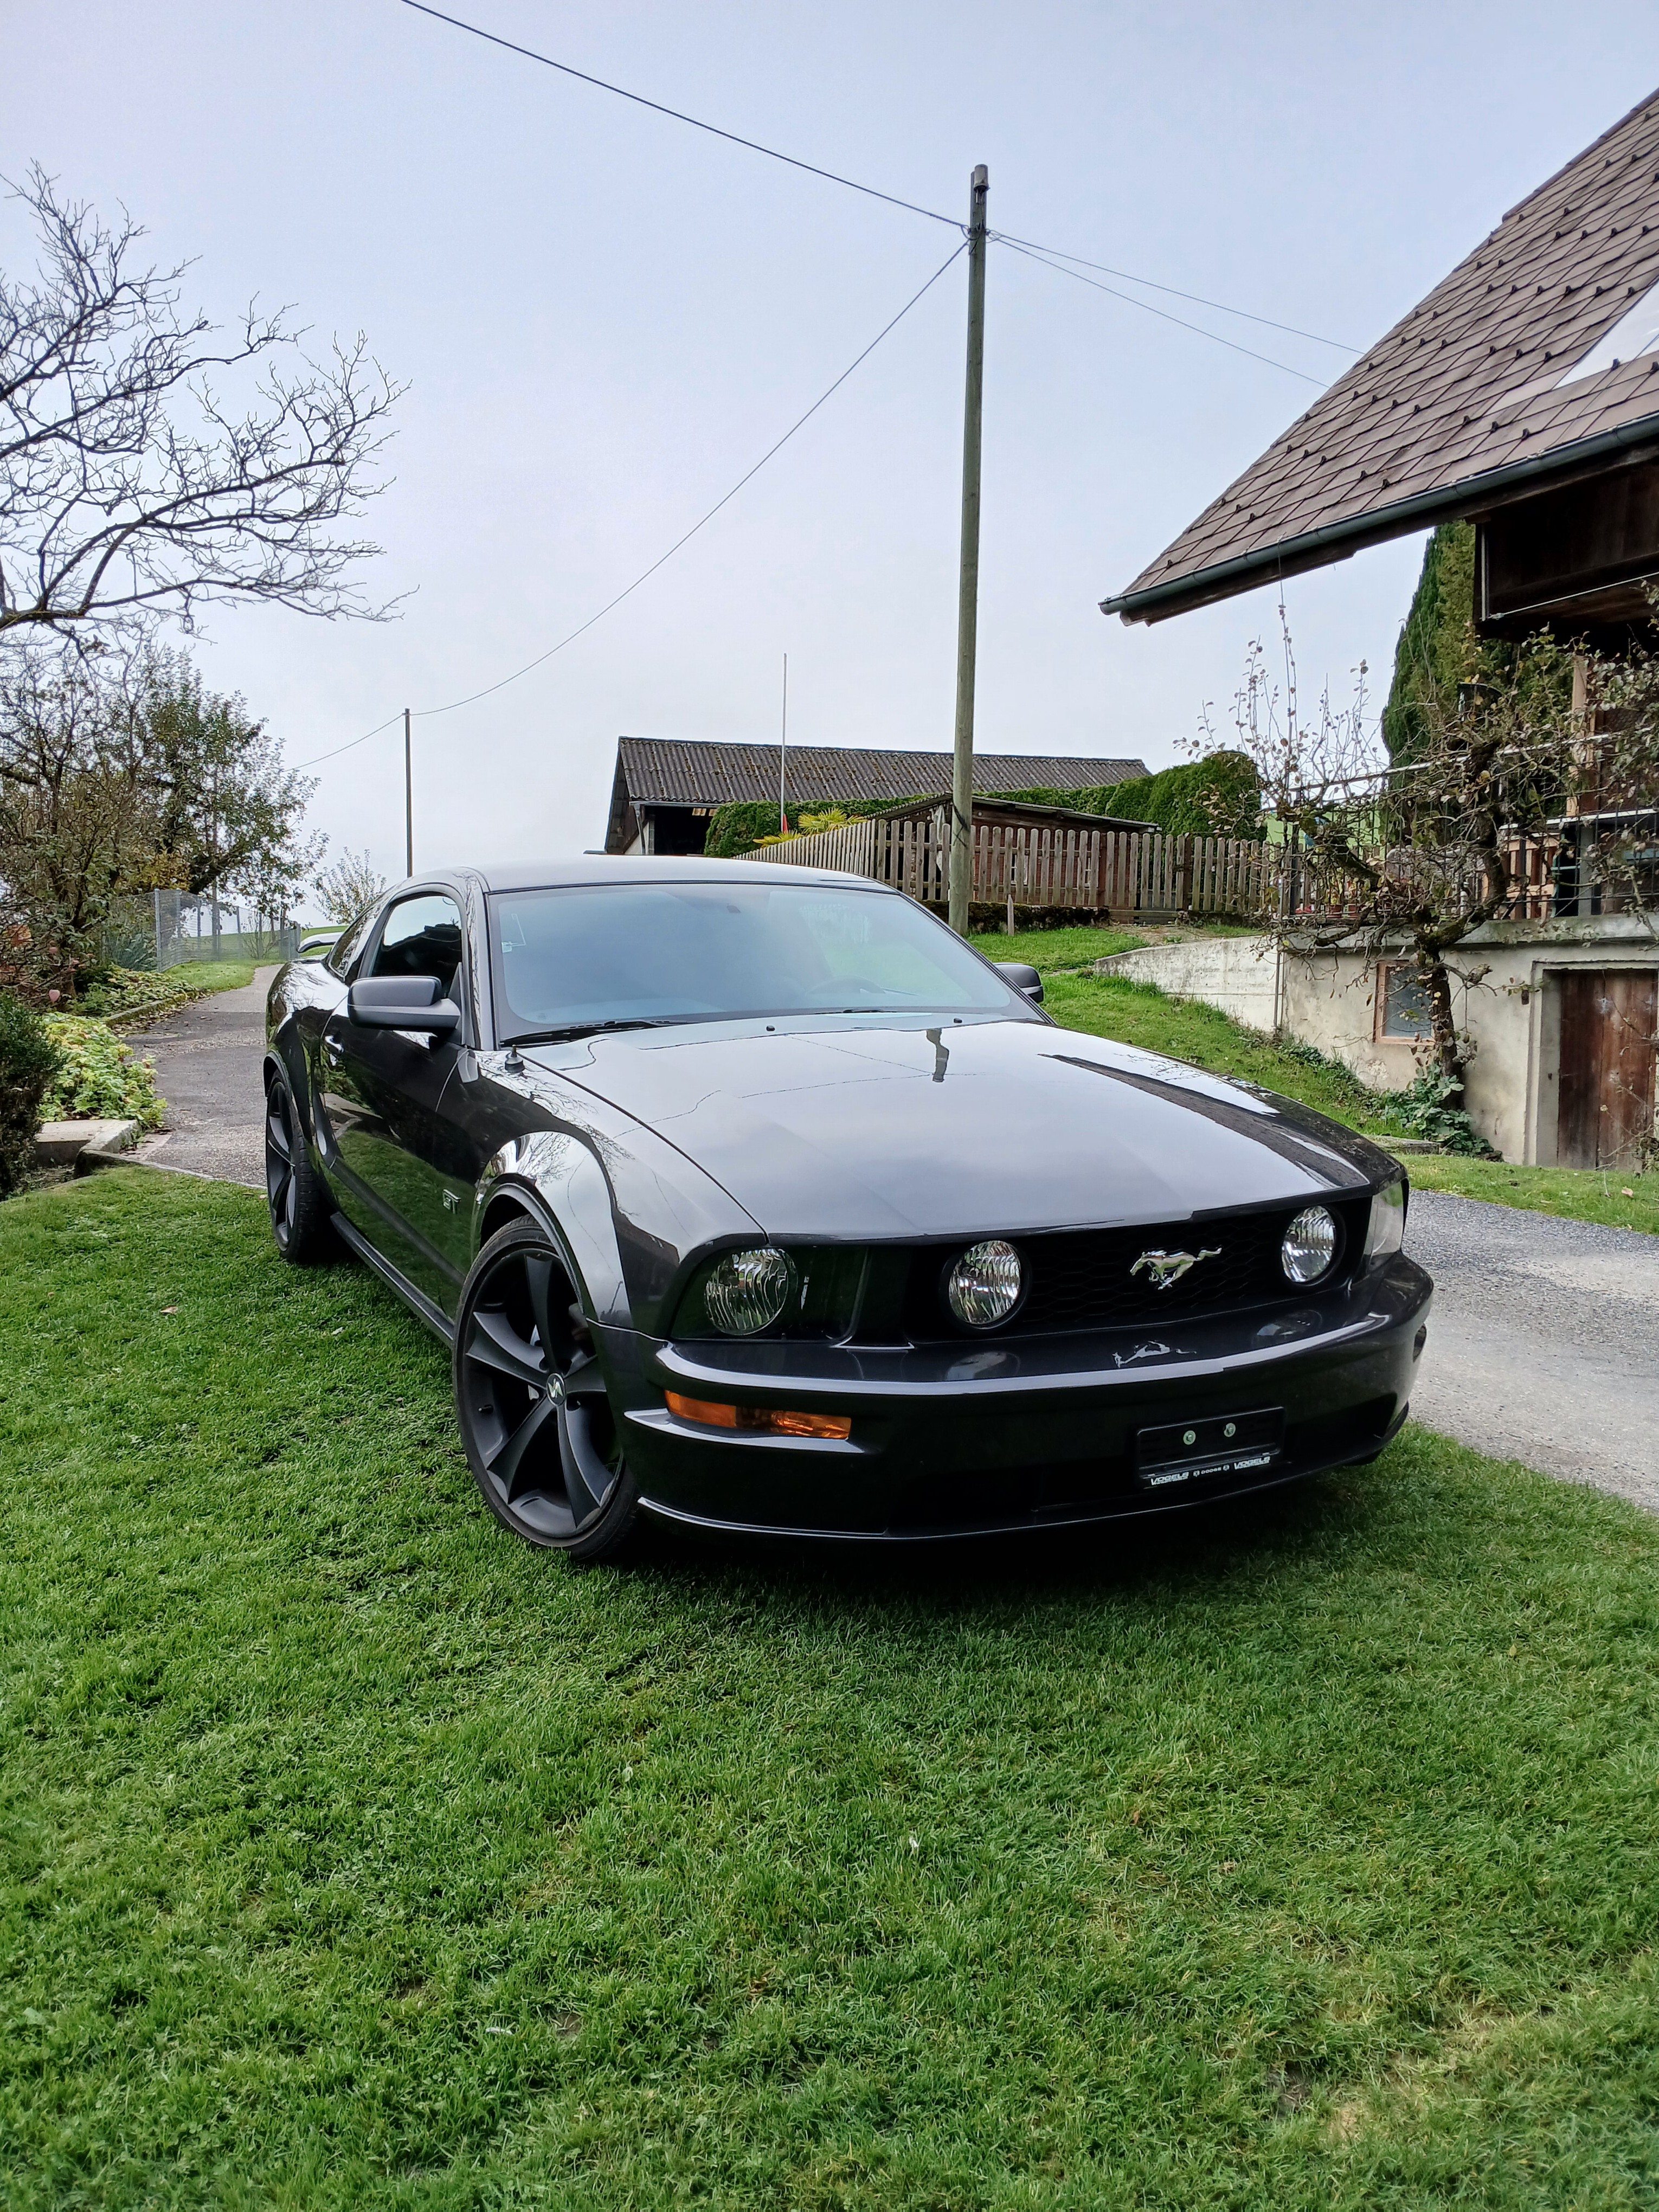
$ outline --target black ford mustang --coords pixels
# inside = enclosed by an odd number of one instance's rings
[[[1401,1249],[1407,1191],[1391,1157],[1296,1103],[1051,1023],[1033,969],[997,969],[903,895],[842,875],[750,862],[605,859],[506,871],[456,869],[398,886],[322,957],[290,963],[270,991],[266,1063],[268,1194],[277,1246],[295,1262],[348,1245],[453,1346],[456,1411],[470,1463],[489,1509],[519,1536],[591,1560],[618,1553],[642,1512],[722,1528],[886,1540],[1084,1522],[1255,1489],[1377,1454],[1404,1419],[1431,1285]]]

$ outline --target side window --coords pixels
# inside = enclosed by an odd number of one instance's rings
[[[341,979],[349,979],[373,926],[376,910],[372,907],[360,915],[343,931],[327,958],[326,966]]]
[[[374,976],[429,976],[437,979],[442,996],[453,996],[464,953],[461,913],[453,898],[439,894],[421,894],[398,902],[391,909],[371,966]]]

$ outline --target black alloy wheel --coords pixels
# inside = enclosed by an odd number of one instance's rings
[[[265,1179],[273,1237],[282,1257],[297,1264],[337,1256],[339,1248],[331,1226],[331,1207],[327,1193],[311,1163],[303,1128],[285,1075],[273,1075],[266,1091],[264,1133]]]
[[[520,1218],[488,1240],[467,1278],[458,1311],[453,1367],[457,1413],[467,1458],[486,1502],[501,1524],[532,1545],[562,1550],[580,1564],[615,1559],[633,1538],[637,1516],[637,1489],[626,1469],[605,1380],[562,1257],[539,1223]]]

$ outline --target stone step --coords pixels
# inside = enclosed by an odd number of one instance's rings
[[[35,1158],[40,1166],[76,1165],[83,1152],[91,1146],[106,1153],[128,1151],[137,1141],[140,1133],[137,1120],[87,1118],[47,1122],[40,1128],[35,1138]]]

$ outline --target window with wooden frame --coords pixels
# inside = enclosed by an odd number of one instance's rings
[[[1380,1038],[1419,1041],[1431,1035],[1431,1014],[1426,990],[1414,963],[1394,961],[1377,963],[1376,994],[1376,1035]]]

